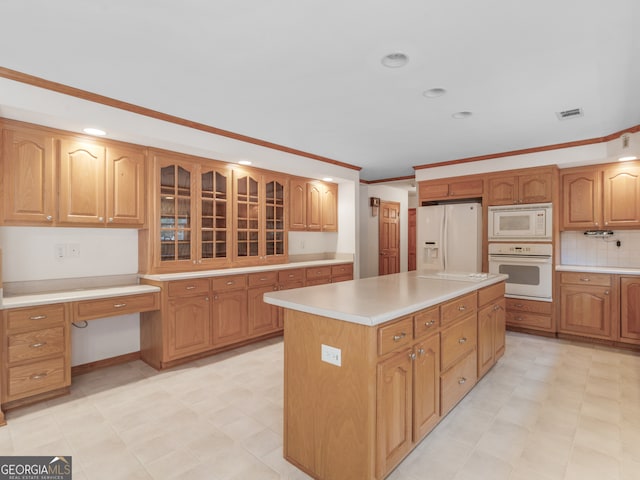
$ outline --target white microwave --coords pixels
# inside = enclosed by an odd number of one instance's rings
[[[488,206],[488,241],[551,241],[553,229],[552,216],[552,203],[497,206]]]

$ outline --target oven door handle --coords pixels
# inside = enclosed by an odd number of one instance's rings
[[[489,255],[489,261],[491,262],[508,263],[506,262],[515,263],[538,264],[548,264],[552,263],[552,257],[530,256],[523,256]]]

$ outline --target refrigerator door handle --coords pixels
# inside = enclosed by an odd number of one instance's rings
[[[442,270],[446,272],[447,266],[447,259],[448,253],[447,242],[448,238],[447,234],[448,220],[447,221],[448,215],[448,211],[445,205],[442,219],[441,240],[441,260]]]

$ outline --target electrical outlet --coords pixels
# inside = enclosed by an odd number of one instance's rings
[[[334,347],[322,344],[321,347],[321,361],[340,367],[341,365],[341,349]]]
[[[68,248],[67,249],[69,258],[70,257],[80,257],[80,244],[74,243],[70,243],[72,244],[68,244]]]
[[[66,256],[67,252],[66,245],[64,244],[55,244],[54,247],[54,258],[58,260],[61,260]]]

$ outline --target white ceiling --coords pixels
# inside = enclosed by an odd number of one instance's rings
[[[202,123],[362,167],[361,179],[372,180],[413,175],[412,166],[604,136],[640,124],[640,33],[640,3],[636,0],[341,0],[56,0],[0,0],[0,66]],[[16,87],[6,80],[0,83],[0,115],[64,127],[64,121],[108,123],[105,109],[96,109],[88,119],[90,109],[62,108],[33,87]],[[406,67],[391,69],[381,66],[381,57],[392,52],[403,52],[410,58]],[[151,138],[136,139],[135,123],[123,118],[117,137],[151,144]],[[559,122],[555,112],[580,107],[585,112],[583,117]],[[446,88],[446,96],[429,99],[422,92],[433,87]],[[474,112],[467,120],[454,120],[450,114],[461,110]]]

